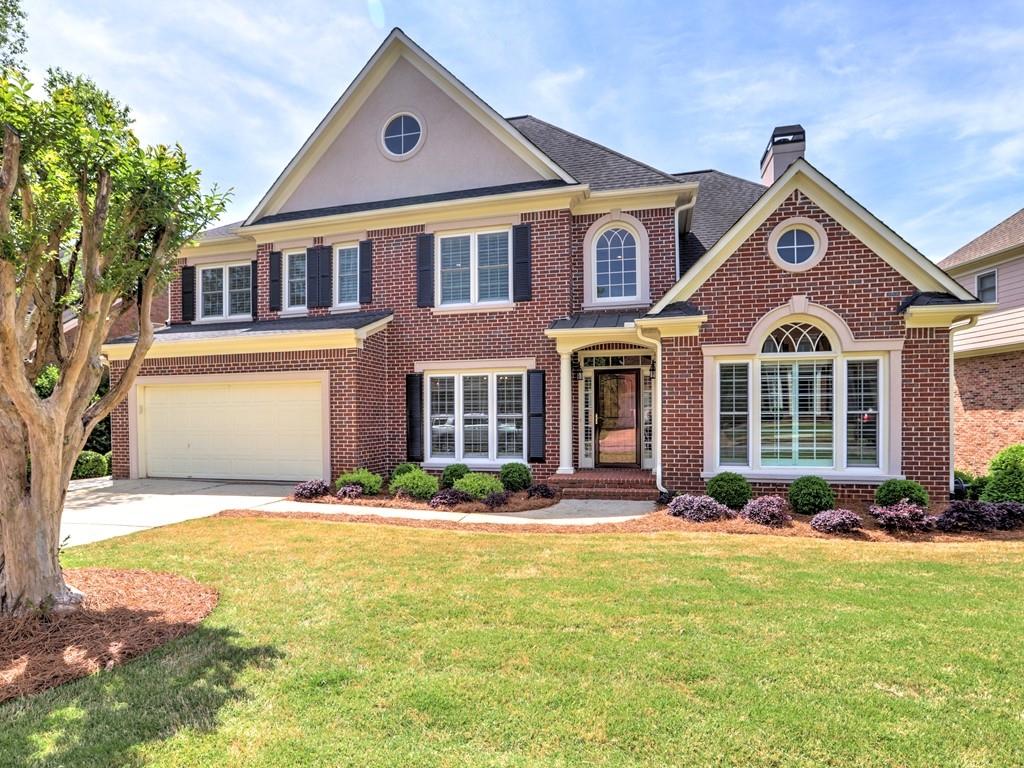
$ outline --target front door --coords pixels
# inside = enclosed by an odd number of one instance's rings
[[[596,404],[597,462],[598,466],[639,466],[640,460],[638,419],[639,405],[639,370],[623,370],[619,371],[599,371],[595,373]]]

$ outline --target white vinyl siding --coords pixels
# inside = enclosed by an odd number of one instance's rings
[[[436,305],[442,307],[508,304],[511,300],[511,229],[497,231],[437,236],[436,257]]]
[[[427,460],[440,462],[463,461],[472,464],[498,464],[512,460],[525,461],[525,394],[526,378],[524,372],[471,372],[473,373],[427,374],[426,411],[429,416],[427,441]]]

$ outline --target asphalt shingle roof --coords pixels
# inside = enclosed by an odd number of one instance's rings
[[[972,262],[992,254],[1020,245],[1024,245],[1024,208],[1017,212],[961,247],[939,263],[940,267],[947,270],[951,268]]]

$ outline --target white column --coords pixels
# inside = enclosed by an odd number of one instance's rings
[[[573,459],[572,398],[572,368],[571,364],[572,352],[561,352],[560,383],[559,456],[559,463],[558,474],[574,474]]]

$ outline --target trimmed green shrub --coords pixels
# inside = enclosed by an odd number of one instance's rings
[[[359,468],[347,473],[344,473],[337,478],[336,483],[337,488],[347,485],[359,485],[362,489],[363,495],[373,496],[379,494],[383,485],[383,478],[378,474],[374,473],[367,469],[363,468]]]
[[[979,475],[970,483],[968,490],[968,498],[971,500],[980,500],[991,478],[989,475]]]
[[[481,500],[494,493],[499,493],[505,490],[499,478],[491,474],[479,473],[468,473],[455,482],[453,487],[457,490],[470,494],[474,499]]]
[[[822,511],[835,508],[836,499],[834,491],[824,479],[817,476],[807,475],[799,478],[792,483],[788,490],[788,501],[793,512],[803,515],[814,515]]]
[[[911,480],[890,479],[882,483],[876,490],[874,498],[876,504],[882,506],[892,506],[901,500],[905,499],[924,508],[928,508],[929,498],[927,493],[921,484]]]
[[[734,472],[721,472],[709,480],[707,484],[708,495],[733,510],[741,509],[753,496],[753,491],[749,482],[740,475]]]
[[[1006,463],[1002,469],[993,472],[980,495],[980,500],[987,502],[1024,502],[1024,464]]]
[[[420,468],[417,464],[409,462],[403,462],[396,465],[391,474],[392,479],[396,478],[402,474]]]
[[[994,474],[1009,468],[1014,465],[1020,466],[1024,466],[1024,444],[1016,444],[1008,447],[999,452],[993,459],[990,464],[990,474]]]
[[[454,487],[455,483],[471,472],[467,465],[460,463],[455,463],[445,467],[442,473],[440,484],[442,488],[449,488]]]
[[[510,492],[515,492],[525,490],[531,486],[533,479],[531,470],[527,465],[520,462],[505,463],[500,469],[499,476],[502,483],[505,489]]]
[[[104,456],[107,466],[107,474],[112,474],[112,462],[113,460],[112,451],[108,451]]]
[[[105,457],[101,454],[91,451],[82,451],[77,460],[72,475],[72,479],[79,479],[101,477],[107,475],[107,462]]]
[[[419,500],[428,501],[438,492],[439,488],[438,480],[420,468],[415,467],[394,477],[389,486],[389,491],[393,494],[402,494]]]

